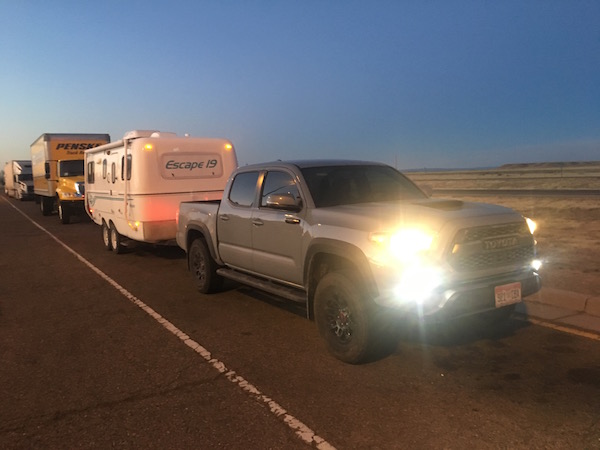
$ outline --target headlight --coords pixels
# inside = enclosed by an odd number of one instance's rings
[[[537,225],[535,221],[531,219],[526,217],[525,219],[531,234],[535,234],[534,233],[537,228]]]
[[[416,256],[429,250],[434,242],[434,235],[418,229],[405,229],[392,233],[387,233],[383,232],[377,233],[372,233],[370,236],[371,241],[383,247],[382,250],[391,257],[402,262],[406,262],[413,261]]]
[[[82,197],[82,195],[77,193],[71,192],[62,192],[62,197],[65,198],[77,198]]]

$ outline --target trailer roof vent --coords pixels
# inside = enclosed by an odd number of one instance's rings
[[[154,133],[158,133],[158,131],[154,130],[132,130],[134,131],[129,131],[125,133],[123,139],[131,139],[147,137],[151,137]]]
[[[152,138],[169,137],[176,137],[177,135],[176,133],[172,132],[163,132],[155,131],[157,132],[153,132],[150,137]]]

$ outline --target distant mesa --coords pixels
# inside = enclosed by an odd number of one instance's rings
[[[525,169],[548,168],[582,168],[590,166],[600,166],[600,161],[574,161],[572,162],[552,162],[530,163],[524,163],[506,164],[499,167],[501,169]]]

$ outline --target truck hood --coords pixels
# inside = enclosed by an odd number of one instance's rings
[[[383,231],[406,227],[426,228],[433,232],[440,232],[442,228],[450,223],[454,223],[455,227],[459,227],[463,221],[471,226],[482,225],[490,223],[511,222],[524,219],[518,212],[504,206],[474,202],[465,202],[458,200],[430,199],[388,202],[366,203],[320,208],[313,210],[313,218],[315,222],[367,231]]]

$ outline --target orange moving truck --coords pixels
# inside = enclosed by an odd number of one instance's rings
[[[110,134],[76,134],[44,133],[35,141],[31,145],[31,156],[34,187],[34,198],[40,205],[41,210],[44,215],[49,215],[57,210],[62,224],[69,224],[71,215],[84,213],[84,151],[110,142]]]

